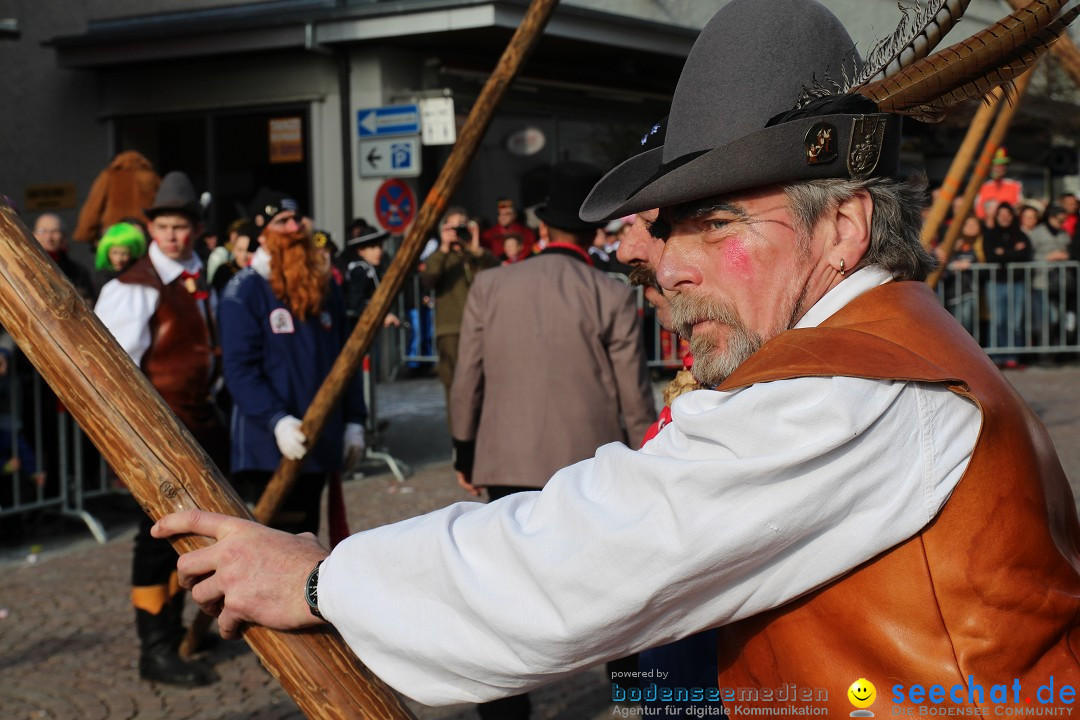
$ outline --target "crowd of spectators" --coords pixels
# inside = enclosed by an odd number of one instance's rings
[[[946,305],[966,329],[979,339],[999,365],[1013,370],[1057,345],[1071,345],[1077,342],[1077,266],[1056,264],[1080,259],[1080,202],[1072,192],[1061,193],[1057,198],[1023,198],[1020,183],[1006,176],[1009,159],[1001,149],[993,159],[992,177],[983,185],[971,214],[961,214],[962,203],[959,198],[935,239],[934,250],[945,266],[941,287]],[[948,255],[942,242],[952,224],[960,223],[956,240]]]

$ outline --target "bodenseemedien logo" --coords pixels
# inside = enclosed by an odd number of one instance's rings
[[[852,683],[847,692],[849,700],[856,709],[849,714],[853,717],[874,717],[874,713],[868,709],[876,700],[876,688],[870,681],[865,678],[860,678]]]

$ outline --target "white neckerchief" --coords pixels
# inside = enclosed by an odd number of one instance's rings
[[[893,280],[891,273],[880,266],[871,265],[852,273],[815,303],[796,324],[794,328],[807,328],[816,327],[857,297],[870,290]]]

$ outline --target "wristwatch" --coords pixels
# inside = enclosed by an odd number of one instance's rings
[[[319,573],[323,560],[320,560],[314,567],[308,576],[305,589],[305,598],[312,615],[320,619],[324,619],[318,607],[318,591]]]

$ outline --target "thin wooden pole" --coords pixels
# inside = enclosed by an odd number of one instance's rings
[[[197,508],[249,518],[246,507],[213,463],[55,265],[40,249],[14,211],[0,202],[0,321],[124,482],[142,509],[155,521],[167,513]],[[283,633],[252,625],[243,636],[269,670],[309,718],[413,718],[392,691],[356,659],[338,635],[328,628],[305,632]],[[179,553],[210,545],[207,538],[188,536],[172,541]]]
[[[964,139],[953,160],[922,228],[921,240],[923,247],[929,249],[933,243],[978,149],[991,122],[1000,107],[1005,92],[1000,87],[993,90],[992,97],[981,105],[972,120]]]
[[[935,288],[950,258],[963,224],[963,220],[971,210],[974,200],[988,173],[994,153],[1002,143],[1025,90],[1037,64],[1017,78],[992,127],[967,185],[958,216],[950,226],[940,247],[942,256],[939,265],[928,277],[927,282],[931,288]]]
[[[329,413],[355,376],[360,364],[392,302],[417,260],[423,245],[438,221],[465,172],[492,118],[494,111],[518,70],[540,37],[556,5],[559,0],[532,0],[528,10],[473,107],[450,156],[429,193],[386,274],[360,318],[357,325],[305,414],[301,426],[309,447],[314,446]],[[261,518],[273,517],[294,483],[303,462],[283,459],[259,501],[254,514]]]

